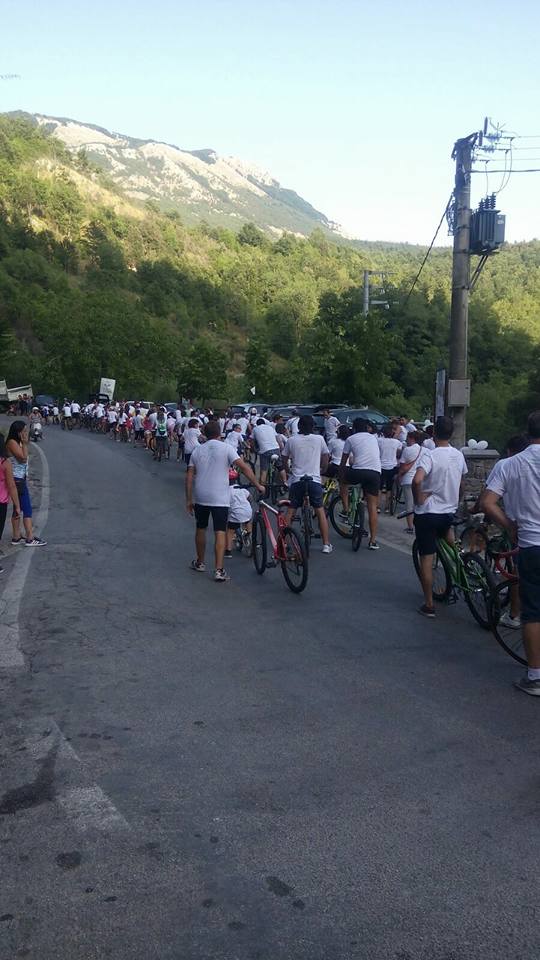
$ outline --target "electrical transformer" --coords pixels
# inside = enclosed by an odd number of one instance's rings
[[[487,255],[496,251],[504,243],[505,231],[505,216],[501,214],[499,210],[495,209],[496,196],[493,194],[480,201],[477,211],[472,212],[470,226],[470,253],[478,255]]]

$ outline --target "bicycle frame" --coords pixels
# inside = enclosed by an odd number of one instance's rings
[[[471,589],[467,576],[464,564],[463,564],[459,547],[457,543],[452,544],[440,537],[437,541],[438,549],[444,560],[448,565],[453,587],[465,592],[470,593]]]
[[[259,500],[259,511],[272,547],[272,552],[274,560],[281,562],[286,560],[283,548],[283,543],[281,535],[282,531],[287,525],[284,517],[282,511],[272,506],[263,500]],[[278,531],[277,539],[268,515],[269,513],[277,517]]]

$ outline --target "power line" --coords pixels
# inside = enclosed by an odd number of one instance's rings
[[[453,193],[452,193],[444,209],[438,225],[432,240],[416,276],[404,302],[404,306],[406,306],[420,276],[434,245],[443,222],[447,214],[448,209],[452,202],[453,198]]]
[[[518,169],[514,168],[512,171],[512,175],[519,173],[525,173],[540,172],[540,167],[536,168]],[[505,173],[508,171],[504,169],[491,169],[488,173]],[[476,170],[472,169],[471,173],[485,173],[481,170]]]

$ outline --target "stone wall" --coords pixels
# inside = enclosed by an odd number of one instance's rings
[[[485,485],[485,482],[491,470],[500,457],[499,451],[493,449],[479,450],[472,448],[464,448],[463,452],[467,463],[468,471],[465,481],[465,497],[477,497],[482,491]]]

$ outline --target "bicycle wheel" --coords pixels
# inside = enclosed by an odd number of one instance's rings
[[[280,553],[286,558],[281,560],[281,569],[286,582],[290,590],[295,593],[299,593],[303,591],[307,583],[308,575],[308,559],[301,542],[291,527],[286,527],[282,530]]]
[[[364,532],[365,522],[365,510],[364,503],[359,500],[357,506],[353,526],[351,544],[353,552],[357,552],[360,548]]]
[[[433,597],[436,602],[443,602],[449,599],[452,588],[452,579],[440,553],[436,552],[433,557],[433,563],[432,567],[433,577]],[[417,541],[415,540],[412,547],[412,553],[415,570],[421,583],[420,566],[420,559],[418,551]]]
[[[462,559],[467,578],[469,589],[463,591],[464,598],[473,616],[479,625],[485,629],[490,629],[490,625],[487,607],[490,595],[495,587],[496,581],[488,566],[479,554],[474,552],[464,555]]]
[[[486,534],[482,527],[474,524],[470,524],[465,527],[460,536],[461,548],[466,553],[479,554],[483,560],[487,562],[488,558],[488,552],[489,546]]]
[[[328,514],[333,527],[339,535],[347,539],[352,539],[352,526],[348,518],[345,520],[340,516],[344,511],[341,495],[337,494],[331,499],[328,510]]]
[[[389,511],[390,515],[395,515],[401,492],[401,488],[398,484],[396,479],[394,479],[391,489],[390,493],[389,502]]]
[[[241,528],[235,531],[234,541],[234,545],[237,552],[241,553],[244,545]]]
[[[507,654],[523,665],[527,664],[523,641],[522,629],[509,626],[502,621],[504,614],[509,611],[510,594],[509,589],[510,581],[501,581],[491,592],[487,606],[490,628],[497,641]],[[517,584],[517,580],[513,582]]]
[[[255,517],[253,527],[252,546],[254,566],[258,574],[262,575],[265,570],[267,562],[267,539],[266,528],[263,520],[260,514]]]

